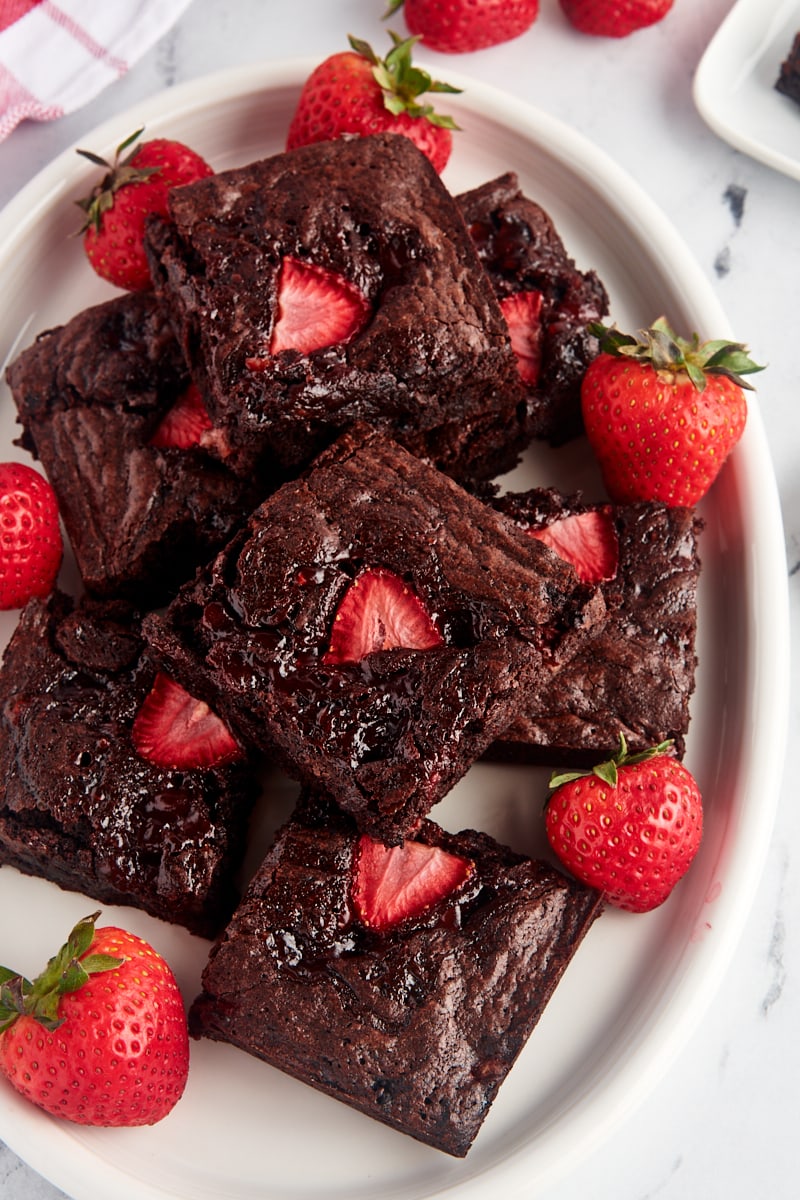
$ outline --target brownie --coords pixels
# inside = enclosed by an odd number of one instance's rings
[[[483,265],[501,302],[520,292],[537,292],[541,298],[536,339],[539,358],[538,376],[526,386],[530,435],[558,446],[579,434],[583,428],[580,403],[580,383],[588,365],[598,352],[598,342],[587,330],[587,323],[601,319],[608,311],[608,295],[595,271],[580,271],[566,250],[551,218],[538,203],[522,194],[516,174],[509,172],[457,198]]]
[[[604,610],[597,592],[580,584],[572,568],[447,477],[374,430],[359,426],[342,436],[300,479],[285,484],[256,510],[245,527],[197,578],[184,586],[164,613],[148,615],[144,630],[157,659],[187,690],[207,701],[243,740],[267,750],[295,779],[327,789],[372,834],[394,844],[434,805],[510,722],[533,683]],[[372,651],[354,662],[330,663],[333,621],[350,589],[374,571],[386,572],[412,593],[436,623],[441,645],[412,650],[405,641]]]
[[[247,824],[255,792],[252,768],[245,761],[220,768],[175,770],[158,767],[140,757],[130,737],[133,720],[154,681],[154,668],[145,661],[138,617],[121,602],[86,600],[78,604],[58,591],[46,601],[30,600],[7,647],[0,673],[0,772],[5,783],[0,806],[0,862],[111,904],[130,905],[209,937],[221,929],[239,898],[234,882],[243,852]]]
[[[170,219],[150,218],[147,240],[155,285],[174,318],[183,349],[218,430],[210,441],[227,463],[245,473],[261,457],[285,471],[296,471],[356,420],[370,422],[457,479],[488,478],[513,465],[524,442],[525,401],[502,313],[466,230],[459,208],[426,157],[403,135],[381,134],[312,144],[170,191]],[[282,265],[286,259],[313,265],[342,277],[367,303],[370,318],[354,337],[307,353],[286,349],[270,354]]]
[[[776,90],[788,97],[796,103],[800,105],[800,30],[794,37],[792,46],[786,58],[781,64],[779,75],[775,85]]]
[[[225,932],[214,945],[189,1017],[192,1035],[232,1043],[316,1088],[425,1143],[454,1156],[466,1155],[499,1089],[600,908],[600,896],[544,864],[509,851],[484,834],[470,831],[450,835],[427,819],[415,833],[415,840],[470,860],[473,869],[463,884],[422,914],[379,932],[360,921],[350,893],[358,837],[349,816],[311,804],[285,824]]]
[[[541,530],[564,518],[592,512],[605,514],[616,542],[617,558],[614,575],[600,584],[606,608],[606,620],[573,646],[575,653],[561,661],[559,669],[540,679],[526,697],[524,707],[492,753],[535,762],[591,765],[618,749],[620,732],[634,751],[672,739],[681,758],[690,718],[689,701],[694,689],[696,661],[697,591],[700,568],[698,544],[703,522],[692,509],[645,502],[628,505],[589,505],[578,496],[566,497],[551,488],[501,496],[492,503],[525,530]]]
[[[200,448],[157,447],[150,442],[163,417],[189,386],[188,370],[164,313],[151,294],[127,294],[79,313],[67,325],[45,332],[9,366],[7,375],[23,429],[20,443],[40,459],[54,491],[84,585],[98,595],[124,594],[137,601],[163,599],[226,539],[237,521],[266,493],[257,481],[242,481]]]

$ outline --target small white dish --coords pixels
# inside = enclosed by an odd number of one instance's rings
[[[166,1120],[148,1129],[86,1129],[49,1118],[0,1082],[0,1139],[76,1200],[340,1200],[428,1200],[434,1196],[473,1200],[495,1194],[513,1199],[538,1195],[594,1147],[646,1097],[697,1025],[723,978],[751,905],[773,829],[788,710],[788,595],[781,516],[757,399],[752,399],[746,433],[704,504],[698,677],[686,758],[707,800],[704,843],[690,873],[664,907],[643,917],[609,910],[591,930],[503,1087],[467,1159],[459,1162],[395,1133],[229,1046],[193,1042],[188,1092]],[[641,328],[663,312],[681,332],[721,338],[731,333],[708,280],[666,218],[633,180],[580,134],[549,116],[488,87],[462,78],[463,96],[448,98],[462,128],[444,181],[456,193],[514,169],[524,190],[548,209],[579,267],[596,269],[610,292],[613,318],[624,328]],[[88,268],[76,239],[74,199],[86,193],[93,170],[71,150],[58,157],[0,215],[0,366],[42,331],[115,293]],[[281,150],[301,84],[314,63],[249,66],[192,82],[158,96],[97,129],[80,143],[105,156],[134,129],[144,124],[149,136],[174,136],[191,144],[219,170]],[[546,854],[542,817],[547,771],[478,763],[432,815],[447,828],[479,827],[523,852]],[[0,961],[29,974],[39,969],[75,921],[97,906],[93,901],[4,867],[0,871],[1,912]],[[152,942],[171,963],[188,1002],[196,995],[209,944],[135,910],[105,907],[103,921],[124,925]],[[514,486],[554,485],[598,498],[599,478],[584,438],[559,451],[532,448],[513,478]],[[16,457],[14,407],[0,373],[0,457]],[[0,646],[15,627],[14,613],[0,615]]]
[[[775,90],[781,64],[790,51],[795,34],[800,30],[800,3],[796,0],[738,0],[709,44],[696,71],[693,87],[694,100],[699,113],[716,134],[744,153],[796,179],[800,179],[800,105]]]

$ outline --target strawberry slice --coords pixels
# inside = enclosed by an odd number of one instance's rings
[[[420,842],[407,841],[401,846],[388,847],[363,834],[356,848],[352,889],[352,900],[360,921],[374,930],[384,931],[406,919],[418,917],[460,887],[475,869],[472,861]]]
[[[501,308],[509,330],[512,348],[516,356],[518,372],[523,381],[530,386],[534,386],[538,379],[541,362],[542,329],[541,324],[542,293],[535,290],[516,292],[501,301]]]
[[[158,673],[151,690],[138,711],[132,729],[133,742],[140,755],[157,766],[179,769],[218,767],[243,757],[243,750],[222,720],[203,702],[193,697],[166,674]]]
[[[398,648],[425,650],[443,645],[443,637],[419,598],[399,576],[383,568],[373,568],[365,571],[353,581],[340,603],[334,619],[329,649],[323,657],[324,663],[333,664],[357,662],[373,651]]]
[[[573,566],[582,582],[593,584],[613,579],[618,569],[619,551],[618,541],[610,511],[604,508],[562,518],[542,529],[528,531],[531,535],[545,544]]]
[[[190,384],[164,416],[150,439],[150,445],[159,448],[170,448],[187,449],[199,444],[203,434],[212,428],[212,423],[196,385]]]
[[[282,261],[278,290],[278,307],[269,347],[270,354],[274,355],[284,350],[296,350],[303,354],[349,340],[365,325],[370,313],[369,305],[359,290],[342,276],[318,266],[286,256]]]

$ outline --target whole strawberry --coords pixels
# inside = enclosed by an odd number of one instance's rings
[[[37,472],[23,463],[0,463],[0,609],[6,610],[23,607],[30,598],[46,596],[52,589],[62,561],[63,546],[56,500],[51,485]]]
[[[611,498],[619,502],[658,500],[670,506],[695,505],[707,492],[745,429],[747,410],[743,389],[751,387],[741,376],[763,369],[750,360],[744,345],[723,340],[700,343],[696,335],[691,341],[680,338],[662,317],[637,338],[595,323],[588,327],[600,340],[600,354],[590,365],[582,381],[581,401],[585,429]]]
[[[621,736],[620,750],[614,758],[587,772],[571,772],[553,776],[550,785],[553,790],[546,811],[546,829],[551,846],[564,865],[581,881],[603,892],[609,904],[634,912],[646,912],[662,904],[688,869],[701,843],[703,821],[702,800],[696,783],[689,771],[669,753],[669,741],[629,757],[625,741]]]
[[[405,20],[410,32],[420,37],[424,45],[443,53],[460,53],[476,51],[512,40],[526,32],[536,20],[539,10],[539,0],[391,0],[387,16],[404,6]]]
[[[182,998],[168,964],[143,940],[116,927],[95,928],[97,912],[74,927],[67,942],[33,983],[6,968],[0,968],[0,1070],[20,1093],[47,1112],[80,1124],[96,1126],[132,1126],[153,1124],[168,1114],[183,1094],[189,1065],[188,1031]]]
[[[101,277],[116,286],[131,291],[148,290],[152,285],[143,243],[146,217],[151,213],[167,214],[169,189],[212,174],[212,169],[198,154],[180,142],[162,138],[142,142],[129,153],[125,154],[141,135],[141,129],[119,145],[112,164],[89,151],[79,149],[78,153],[107,171],[86,199],[77,202],[86,215],[82,228],[84,249],[93,268]]]
[[[460,90],[432,79],[428,73],[412,64],[412,49],[418,38],[402,39],[391,33],[393,46],[384,59],[380,59],[366,42],[350,37],[351,50],[331,55],[315,69],[304,84],[288,133],[287,149],[337,138],[344,134],[367,135],[382,132],[405,134],[428,158],[439,173],[445,168],[452,150],[452,130],[458,128],[452,118],[435,112],[432,105],[419,99],[429,93],[454,93]]]
[[[559,0],[561,7],[571,24],[581,32],[596,36],[622,38],[662,20],[672,8],[674,0]]]

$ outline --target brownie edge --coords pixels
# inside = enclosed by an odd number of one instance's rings
[[[215,943],[203,979],[203,992],[190,1009],[191,1034],[230,1043],[393,1128],[457,1158],[467,1154],[501,1086],[601,906],[600,896],[545,865],[520,856],[474,830],[452,835],[426,820],[414,839],[470,859],[475,867],[466,884],[422,916],[380,934],[360,924],[351,907],[350,884],[356,835],[353,823],[343,814],[300,814],[283,827],[224,935]]]

